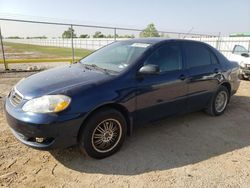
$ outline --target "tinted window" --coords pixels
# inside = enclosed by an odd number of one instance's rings
[[[212,64],[218,64],[218,61],[215,55],[211,52],[210,54],[211,56],[211,60]]]
[[[210,51],[205,47],[199,44],[193,43],[191,44],[186,44],[185,47],[186,56],[187,60],[187,64],[189,68],[203,66],[211,64],[210,55]]]
[[[177,45],[176,45],[167,44],[159,48],[155,51],[153,53],[146,61],[145,64],[154,64],[159,66],[160,70],[160,72],[164,72],[169,71],[178,70],[182,69],[182,64],[181,51],[179,46]]]

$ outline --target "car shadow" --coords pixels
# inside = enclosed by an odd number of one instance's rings
[[[169,118],[159,122],[134,129],[132,136],[128,137],[120,151],[112,156],[101,160],[92,159],[80,153],[77,147],[60,150],[50,151],[54,158],[68,168],[81,172],[88,173],[98,173],[120,175],[134,175],[153,171],[170,169],[200,162],[250,145],[250,128],[249,124],[250,120],[250,98],[243,96],[233,96],[224,115],[217,117],[212,117],[202,112],[191,113],[180,117]]]

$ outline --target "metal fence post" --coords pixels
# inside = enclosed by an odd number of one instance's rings
[[[74,59],[74,55],[75,57],[74,52],[74,40],[73,42],[74,35],[73,37],[74,34],[73,25],[71,25],[71,40],[72,54],[72,62],[73,64],[75,60]]]
[[[220,41],[221,43],[220,38],[221,33],[219,31],[219,33],[216,45],[216,49],[219,50],[220,48]]]
[[[5,58],[4,48],[3,43],[1,30],[1,26],[0,28],[0,35],[1,47],[2,51],[3,61],[5,69],[5,70],[9,70],[8,65]]]
[[[248,42],[248,53],[250,53],[250,39]]]
[[[116,41],[116,28],[114,28],[114,41]]]

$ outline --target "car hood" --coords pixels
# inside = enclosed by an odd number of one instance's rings
[[[81,64],[74,64],[70,66],[63,66],[44,71],[33,75],[20,81],[16,86],[16,89],[27,99],[33,98],[48,94],[55,93],[61,93],[69,88],[76,87],[80,85],[85,85],[89,84],[96,83],[103,81],[111,76],[99,71],[87,69]]]
[[[247,58],[243,59],[243,62],[246,64],[250,64],[250,57],[245,57]]]
[[[248,57],[240,57],[242,58],[238,59],[238,63],[241,65],[243,63],[249,65],[250,65],[250,58]]]
[[[231,54],[229,58],[230,60],[238,62],[239,64],[242,63],[246,64],[250,64],[250,57],[244,57],[240,55]]]

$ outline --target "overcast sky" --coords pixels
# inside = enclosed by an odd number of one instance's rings
[[[224,36],[234,32],[250,32],[250,0],[168,0],[105,0],[42,0],[38,1],[34,0],[0,0],[0,18],[11,18],[53,21],[61,21],[79,23],[85,24],[104,25],[122,27],[143,28],[148,24],[154,22],[158,30],[187,32],[192,28],[192,32],[214,34],[221,32]],[[56,36],[61,34],[65,27],[53,27],[45,25],[41,26],[29,24],[16,24],[0,21],[0,25],[4,36],[10,36],[17,35],[25,36],[29,35],[36,36],[43,34],[52,36]],[[88,30],[82,29],[77,29],[78,33],[90,32]]]

